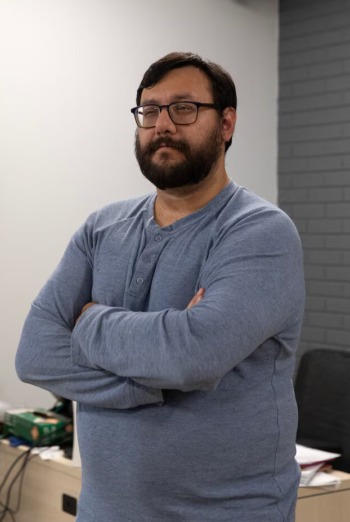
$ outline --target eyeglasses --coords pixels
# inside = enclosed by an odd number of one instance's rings
[[[150,128],[155,127],[158,118],[162,110],[166,109],[172,122],[178,125],[188,125],[196,122],[198,115],[198,109],[201,107],[211,108],[216,110],[220,108],[217,104],[209,103],[192,102],[186,101],[179,102],[174,102],[167,105],[147,104],[132,108],[131,111],[134,115],[136,123],[140,128]]]

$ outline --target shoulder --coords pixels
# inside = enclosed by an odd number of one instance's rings
[[[267,231],[271,230],[274,231],[278,230],[287,232],[288,231],[294,235],[298,235],[296,227],[290,217],[281,209],[276,205],[266,200],[254,193],[246,189],[242,189],[239,193],[240,210],[242,219],[249,220]]]
[[[142,215],[150,210],[154,196],[154,194],[148,194],[143,196],[117,201],[107,205],[93,212],[87,219],[85,224],[89,227],[91,227],[96,230],[110,227],[126,220],[132,219]]]
[[[253,192],[243,187],[236,185],[236,189],[233,193],[217,219],[217,231],[218,235],[227,234],[235,236],[235,240],[240,236],[246,238],[260,238],[259,242],[269,240],[276,242],[282,242],[294,238],[295,241],[300,242],[299,235],[295,225],[291,219],[284,211],[274,204],[264,199]]]
[[[92,251],[98,242],[103,240],[104,238],[113,236],[115,233],[122,232],[129,228],[131,223],[135,224],[135,222],[141,223],[145,218],[145,214],[152,212],[152,207],[154,195],[150,194],[144,196],[115,202],[107,205],[90,214],[84,223],[78,229],[73,236],[73,241],[81,250],[88,251]]]
[[[231,221],[238,222],[245,219],[254,219],[258,218],[269,219],[278,219],[292,224],[292,222],[285,212],[276,205],[266,200],[247,188],[235,184],[235,191],[233,191],[230,198],[227,203],[223,217],[226,219],[230,216],[233,217]]]

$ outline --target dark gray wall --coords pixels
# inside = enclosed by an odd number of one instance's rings
[[[299,352],[299,356],[305,351],[315,347],[340,348],[350,349],[350,0],[280,0],[280,81],[279,154],[278,172],[279,184],[279,205],[292,217],[300,232],[304,249],[307,296],[304,324]]]

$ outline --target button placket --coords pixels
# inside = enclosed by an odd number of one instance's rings
[[[134,272],[128,293],[132,298],[133,304],[135,307],[137,301],[144,299],[149,290],[156,265],[161,252],[165,246],[164,235],[158,232],[156,232],[150,239],[143,250],[136,264]]]

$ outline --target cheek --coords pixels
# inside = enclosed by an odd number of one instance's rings
[[[143,129],[139,129],[137,132],[136,140],[137,139],[139,144],[142,149],[150,143],[151,143],[154,133],[151,129],[147,130]]]
[[[151,145],[153,136],[152,137],[151,133],[142,131],[143,132],[139,132],[138,136],[136,139],[136,143],[138,144],[138,148],[140,152],[145,153],[150,145]]]

